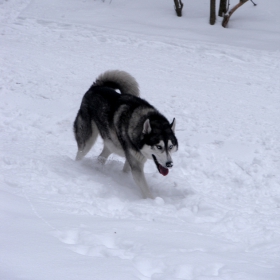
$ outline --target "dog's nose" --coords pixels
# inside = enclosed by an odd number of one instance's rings
[[[166,161],[166,167],[170,168],[173,167],[173,162],[172,161],[168,161],[167,163]]]

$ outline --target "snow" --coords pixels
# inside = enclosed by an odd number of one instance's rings
[[[0,280],[92,279],[167,280],[179,279],[194,280],[280,280],[280,114],[280,34],[279,1],[260,2],[255,8],[249,1],[232,15],[227,29],[222,28],[220,17],[214,26],[209,26],[209,1],[184,1],[183,18],[176,17],[172,1],[84,0],[0,0],[0,99],[0,171]],[[108,69],[120,69],[130,72],[139,82],[142,97],[158,108],[171,121],[175,116],[179,151],[173,156],[174,166],[166,178],[160,175],[151,161],[146,164],[145,174],[156,200],[143,199],[130,174],[122,174],[123,159],[113,155],[103,168],[96,159],[102,148],[101,139],[82,162],[75,162],[76,144],[73,136],[72,125],[84,93],[99,74]]]

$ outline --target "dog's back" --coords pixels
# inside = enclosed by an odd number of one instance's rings
[[[74,133],[78,147],[78,152],[76,158],[78,160],[83,158],[88,152],[94,144],[99,133],[104,140],[112,137],[112,127],[116,111],[120,108],[122,103],[128,101],[131,103],[135,103],[131,100],[136,100],[139,95],[139,87],[137,81],[128,72],[117,70],[110,70],[98,76],[96,80],[83,97],[81,105],[74,123]],[[118,89],[121,93],[120,95],[116,90]]]

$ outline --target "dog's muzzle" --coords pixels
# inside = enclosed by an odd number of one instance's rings
[[[171,168],[173,166],[173,162],[169,161],[170,162],[166,162],[166,167],[162,166],[158,161],[156,157],[153,154],[152,156],[159,172],[161,174],[164,176],[165,176],[169,173],[169,169],[167,168]]]

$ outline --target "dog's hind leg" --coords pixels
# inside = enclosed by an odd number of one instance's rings
[[[78,147],[78,150],[76,156],[76,160],[81,160],[89,151],[92,147],[96,140],[98,135],[98,130],[96,125],[93,121],[84,119],[78,114],[74,123],[74,132]]]

